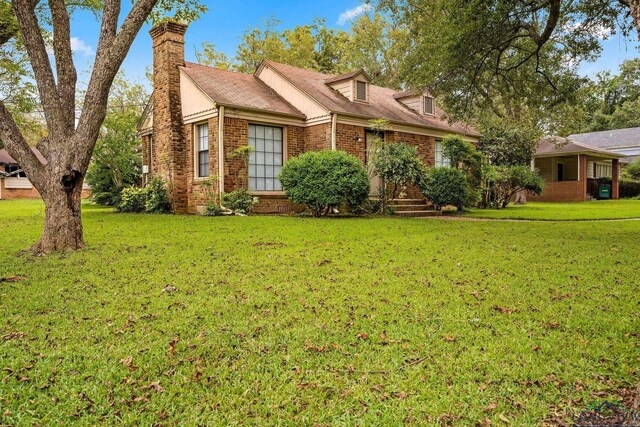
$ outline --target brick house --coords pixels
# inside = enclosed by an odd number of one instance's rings
[[[27,176],[15,159],[14,160],[5,148],[0,151],[0,200],[19,199],[36,199],[40,198],[40,194],[29,180]],[[47,164],[47,161],[37,149],[32,147],[32,150],[41,163]],[[85,198],[89,196],[90,192],[88,184],[84,183],[83,188],[82,197]]]
[[[537,169],[540,175],[546,182],[545,190],[540,196],[529,196],[529,201],[564,202],[587,201],[598,197],[599,178],[612,178],[611,199],[619,199],[620,160],[626,156],[623,154],[603,149],[584,143],[575,141],[571,138],[548,137],[541,140],[532,160],[532,168]]]
[[[172,182],[174,203],[179,213],[196,213],[205,203],[205,182],[216,177],[216,192],[229,192],[248,184],[249,190],[259,196],[260,202],[255,211],[265,213],[286,213],[293,208],[285,197],[277,176],[287,159],[310,150],[343,150],[357,157],[367,166],[367,151],[375,148],[368,120],[384,118],[390,121],[390,129],[384,132],[384,141],[408,143],[417,147],[419,154],[428,166],[444,163],[440,141],[447,134],[455,133],[472,142],[476,142],[480,134],[463,123],[447,123],[443,112],[428,93],[400,92],[371,84],[368,75],[361,70],[338,76],[330,75],[264,60],[253,74],[245,74],[184,62],[184,36],[187,26],[170,22],[154,27],[150,32],[153,43],[154,92],[139,125],[139,130],[143,143],[143,172],[146,178],[160,176]],[[244,184],[243,161],[231,155],[235,149],[251,145],[255,150],[249,161],[248,182]],[[422,197],[413,188],[410,197]]]

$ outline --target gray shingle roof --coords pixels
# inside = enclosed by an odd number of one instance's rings
[[[588,144],[595,147],[609,149],[621,147],[636,146],[640,146],[640,127],[636,127],[634,128],[630,128],[604,131],[569,135],[569,139],[579,142]]]
[[[303,117],[305,115],[290,104],[258,78],[252,75],[224,70],[187,62],[181,69],[194,81],[196,85],[216,103],[221,104],[275,112]]]
[[[571,138],[565,138],[553,136],[541,139],[536,150],[535,156],[568,155],[590,153],[596,155],[605,156],[611,158],[621,158],[625,156],[623,155],[584,143],[575,141]]]
[[[445,112],[436,105],[435,110],[435,116],[421,115],[404,106],[393,96],[399,94],[395,90],[374,85],[369,85],[369,103],[360,103],[352,102],[325,83],[336,76],[331,75],[265,60],[264,63],[279,73],[326,108],[333,112],[355,115],[373,119],[384,118],[397,123],[403,123],[474,136],[480,135],[473,127],[463,123],[450,123],[444,118]]]

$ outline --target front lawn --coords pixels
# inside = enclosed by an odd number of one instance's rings
[[[530,202],[523,205],[510,204],[507,208],[498,210],[494,209],[474,209],[464,215],[467,217],[495,219],[512,219],[558,221],[594,220],[640,218],[640,200],[621,199],[623,200],[605,200],[584,202],[568,203]]]
[[[0,252],[0,334],[0,425],[277,425],[493,425],[530,426],[550,425],[597,400],[627,398],[640,377],[640,280],[638,276],[639,222],[558,222],[520,223],[379,218],[323,219],[288,217],[210,217],[119,214],[86,205],[83,211],[87,250],[34,259],[17,253],[38,238],[44,210],[39,202],[0,202],[0,219],[3,241]]]

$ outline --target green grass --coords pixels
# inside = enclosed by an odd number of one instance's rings
[[[609,200],[569,203],[530,202],[523,205],[510,204],[507,208],[498,210],[492,209],[474,209],[464,215],[466,217],[496,219],[512,219],[558,221],[599,220],[619,219],[640,218],[640,200]]]
[[[83,208],[87,250],[37,258],[18,254],[38,238],[44,209],[39,202],[0,202],[0,277],[24,276],[24,280],[0,282],[0,425],[314,425],[487,425],[537,426],[554,415],[582,409],[595,400],[620,398],[620,389],[634,387],[640,375],[640,286],[638,272],[640,223],[634,221],[513,223],[381,218],[319,219],[288,217],[209,217],[117,214],[91,205]]]

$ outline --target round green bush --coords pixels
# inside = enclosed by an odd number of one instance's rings
[[[465,174],[461,170],[445,167],[435,167],[429,169],[420,185],[421,191],[434,205],[438,209],[446,205],[454,205],[459,211],[463,210],[469,197],[470,188]]]
[[[320,216],[330,208],[339,206],[346,202],[352,210],[362,205],[368,197],[369,191],[369,179],[365,169],[358,159],[342,151],[317,151],[315,152],[308,152],[287,161],[279,177],[288,199],[295,203],[304,204],[311,210],[314,216]]]

